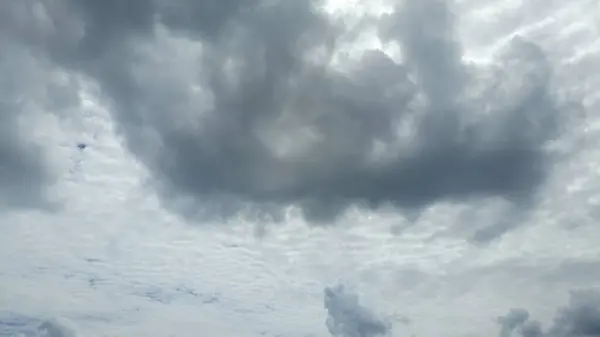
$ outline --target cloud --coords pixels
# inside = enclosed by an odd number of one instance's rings
[[[531,337],[591,337],[600,336],[600,291],[587,289],[571,291],[569,303],[565,306],[557,308],[552,324],[545,331],[541,323],[536,320],[532,319],[528,310],[520,308],[513,308],[505,315],[497,318],[497,322],[500,328],[499,337],[510,337],[514,336]],[[394,335],[391,323],[383,319],[360,303],[357,295],[342,285],[338,285],[325,288],[325,307],[328,311],[327,328],[332,336],[345,337],[390,336]]]
[[[1,2],[0,7],[0,46],[3,51],[0,56],[0,208],[48,208],[55,205],[49,198],[48,188],[54,182],[55,176],[51,168],[44,147],[35,133],[36,119],[44,115],[46,111],[58,111],[63,108],[76,104],[77,91],[71,87],[72,83],[59,77],[49,64],[42,59],[30,48],[22,43],[33,37],[27,29],[29,24],[25,15],[28,9],[24,2]],[[6,30],[9,25],[14,31]]]
[[[524,337],[564,337],[585,336],[589,337],[596,336],[600,336],[600,293],[593,290],[580,290],[571,292],[570,300],[567,306],[558,308],[552,324],[546,331],[543,331],[541,324],[534,320],[530,320],[528,311],[523,309],[513,309],[505,316],[499,318],[498,322],[501,326],[501,337],[507,337],[511,336],[515,333]]]
[[[27,135],[23,135],[18,129],[17,117],[10,106],[11,103],[4,100],[0,105],[0,148],[0,208],[40,206],[45,203],[45,189],[48,182],[44,164],[41,160],[40,148],[28,143]],[[0,77],[4,77],[4,72],[0,71]]]
[[[548,328],[544,329],[541,323],[531,318],[530,314],[526,309],[512,308],[506,315],[496,318],[499,326],[499,337],[510,337],[514,336],[531,337],[595,337],[600,336],[600,292],[589,289],[572,291],[567,305],[557,308],[554,318]],[[324,305],[328,315],[325,323],[330,334],[334,337],[382,337],[397,336],[399,332],[393,332],[391,323],[377,314],[371,309],[362,304],[357,294],[341,284],[324,288]],[[71,337],[76,336],[74,330],[64,323],[55,319],[42,319],[10,312],[0,314],[0,335],[19,335],[35,337]],[[405,318],[400,321],[405,324],[411,321]],[[428,318],[414,318],[417,323],[421,319]]]
[[[147,166],[165,204],[189,216],[229,216],[244,212],[277,215],[287,206],[299,206],[308,220],[315,222],[332,221],[351,204],[375,208],[385,205],[417,211],[441,200],[465,201],[475,197],[500,196],[524,207],[532,201],[549,168],[543,146],[554,134],[556,120],[560,112],[548,88],[552,69],[537,45],[521,40],[512,41],[492,66],[466,64],[462,59],[461,47],[455,36],[453,12],[446,1],[405,1],[372,26],[384,42],[400,45],[402,60],[398,61],[378,50],[369,50],[357,59],[346,59],[343,67],[335,64],[340,45],[355,38],[352,30],[327,16],[314,1],[150,1],[134,0],[34,2],[53,24],[53,31],[27,34],[30,47],[43,52],[63,68],[82,73],[98,83],[130,151]],[[22,36],[19,27],[11,28]],[[503,230],[489,232],[498,236]]]
[[[337,337],[363,337],[390,336],[391,330],[391,324],[383,320],[359,302],[357,295],[347,289],[342,285],[338,285],[331,287],[326,287],[324,293],[324,303],[329,315],[326,321],[327,328],[332,336]]]
[[[14,313],[9,313],[0,315],[0,335],[5,336],[43,337],[75,337],[76,335],[70,328],[54,319],[43,320],[27,316]]]

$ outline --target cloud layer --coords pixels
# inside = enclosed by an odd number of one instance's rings
[[[76,335],[72,330],[54,319],[42,320],[13,313],[0,315],[0,336],[12,336],[35,337],[75,337]]]
[[[454,32],[455,18],[447,1],[406,1],[397,5],[392,13],[376,19],[364,17],[364,28],[374,30],[383,42],[400,46],[401,59],[393,58],[378,50],[368,50],[359,57],[345,58],[339,47],[357,39],[357,31],[325,14],[317,1],[152,1],[132,0],[27,2],[5,3],[2,7],[19,6],[23,21],[9,20],[3,25],[26,47],[64,69],[82,74],[100,85],[105,103],[109,105],[129,148],[149,169],[165,203],[188,215],[231,216],[247,210],[255,214],[278,215],[288,205],[301,207],[306,218],[314,222],[332,221],[351,204],[374,208],[390,204],[404,210],[419,210],[440,200],[462,201],[481,196],[500,196],[527,206],[549,170],[542,146],[553,137],[560,111],[549,88],[552,70],[542,50],[534,44],[519,39],[509,43],[493,65],[472,65],[462,61],[462,49]]]

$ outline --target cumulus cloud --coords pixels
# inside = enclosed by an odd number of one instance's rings
[[[41,2],[28,0],[19,5],[34,8],[43,15],[31,14],[29,20],[49,22],[45,30],[13,25],[8,28],[31,48],[47,56],[61,67],[82,73],[98,83],[130,150],[148,167],[166,205],[173,206],[188,215],[211,215],[226,216],[249,210],[258,214],[276,214],[289,205],[299,206],[307,219],[316,222],[333,220],[351,204],[374,208],[389,204],[405,210],[419,210],[440,200],[464,201],[474,197],[499,196],[521,205],[529,205],[548,170],[543,144],[553,136],[560,111],[549,88],[552,70],[541,48],[525,40],[513,40],[496,59],[494,65],[473,65],[463,62],[461,46],[454,33],[455,18],[447,1],[427,0],[399,2],[392,13],[376,20],[372,27],[383,42],[400,46],[400,61],[378,50],[368,50],[359,57],[340,60],[339,46],[355,38],[355,31],[322,12],[319,1],[237,1],[95,0]]]
[[[600,293],[592,290],[580,290],[571,292],[570,300],[567,306],[558,309],[552,324],[545,332],[540,323],[530,319],[528,311],[523,309],[513,309],[506,315],[498,319],[501,329],[500,337],[509,337],[515,334],[525,337],[573,337],[577,336],[584,337],[600,336]]]
[[[342,285],[337,285],[332,287],[326,287],[324,293],[324,303],[328,313],[326,324],[331,335],[335,337],[381,337],[390,336],[392,326],[369,309],[362,305],[359,301],[357,294],[352,292]]]

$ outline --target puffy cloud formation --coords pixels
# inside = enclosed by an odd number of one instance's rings
[[[534,320],[530,320],[528,311],[523,309],[513,309],[506,315],[497,319],[501,327],[500,337],[508,337],[514,334],[520,335],[524,337],[589,337],[600,336],[600,293],[596,291],[588,290],[583,291],[575,291],[571,293],[569,304],[566,306],[558,309],[552,325],[545,331],[543,331],[541,324]]]
[[[327,328],[332,336],[337,337],[381,337],[390,336],[392,326],[360,303],[357,295],[342,285],[337,285],[332,287],[326,287],[324,293],[324,303],[329,315],[326,321]]]
[[[131,152],[148,167],[165,203],[190,216],[228,216],[243,213],[278,216],[289,205],[299,206],[307,219],[316,222],[333,220],[351,204],[373,208],[386,204],[417,211],[433,203],[446,200],[462,201],[481,196],[501,196],[520,205],[529,205],[549,168],[543,147],[554,135],[561,110],[549,87],[552,70],[541,49],[526,40],[514,40],[497,56],[495,65],[474,65],[463,62],[461,46],[454,33],[455,18],[447,0],[409,0],[398,3],[392,12],[374,20],[366,17],[358,26],[376,32],[382,42],[400,47],[401,56],[395,59],[377,49],[364,51],[359,57],[348,57],[340,48],[356,40],[361,30],[330,17],[316,0],[281,1],[239,0],[220,1],[162,0],[63,0],[47,1],[2,2],[3,30],[25,49],[60,68],[83,75],[98,85]]]

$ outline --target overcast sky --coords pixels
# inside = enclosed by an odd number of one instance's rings
[[[412,0],[397,1],[237,0],[0,0],[0,336],[174,336],[429,337],[454,336],[547,337],[600,336],[600,247],[598,172],[600,121],[597,116],[600,87],[600,8],[593,0],[544,1]]]

